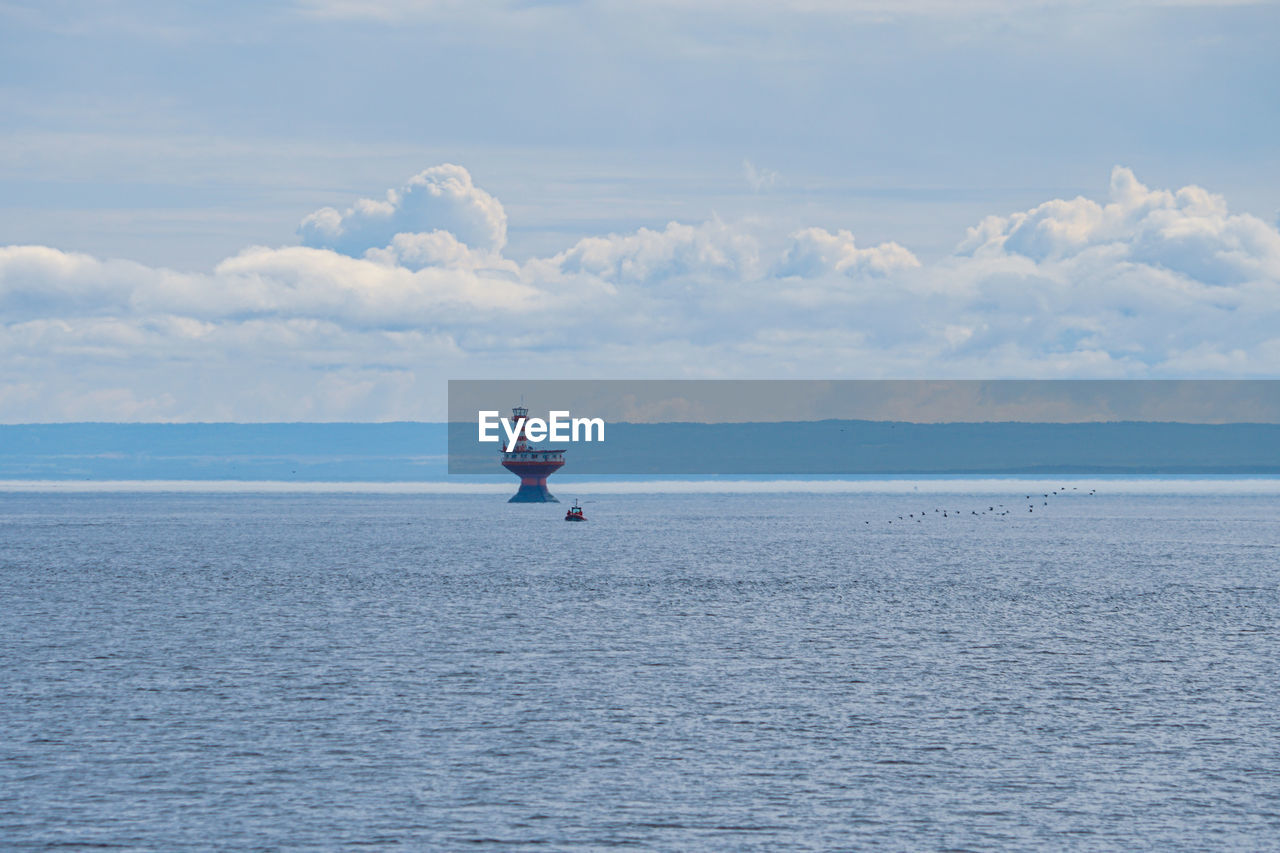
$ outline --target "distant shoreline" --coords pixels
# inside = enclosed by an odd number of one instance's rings
[[[1025,477],[1280,476],[1280,424],[1080,423],[923,424],[831,420],[814,422],[695,424],[611,424],[608,441],[575,445],[551,487],[571,476],[591,476],[627,482],[699,479],[744,480],[885,479],[944,477]],[[503,478],[494,448],[478,443],[473,424],[451,428],[442,423],[383,424],[71,424],[0,426],[0,482],[94,482],[413,483],[453,482],[458,475]]]
[[[1131,494],[1212,495],[1280,495],[1280,475],[1211,476],[1152,476],[1097,477],[1063,476],[1053,478],[996,476],[813,479],[793,478],[765,479],[685,479],[563,481],[558,491],[580,495],[677,494],[993,494],[1010,494],[1027,489],[1057,489],[1063,486],[1086,495],[1093,488],[1103,495]],[[397,482],[352,481],[348,482],[244,480],[24,480],[0,480],[0,493],[83,494],[135,493],[244,494],[507,495],[514,490],[514,482],[401,481]]]

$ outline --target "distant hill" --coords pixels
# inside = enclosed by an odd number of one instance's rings
[[[702,424],[698,423],[608,424],[604,444],[569,444],[564,471],[583,474],[768,474],[787,475],[878,474],[1040,474],[1044,473],[1119,474],[1280,474],[1280,424],[1234,424],[1216,425],[1152,422],[1080,423],[921,423],[843,420],[801,422]],[[490,469],[496,456],[495,445],[478,443],[474,423],[450,424],[450,472],[473,473]]]
[[[409,481],[442,479],[446,473],[447,432],[444,423],[287,423],[245,424],[225,423],[157,424],[86,423],[23,425],[0,425],[0,479],[187,479],[198,480]]]
[[[710,424],[608,424],[605,444],[568,444],[567,463],[560,475],[742,475],[1181,474],[1280,474],[1280,424],[1087,423],[1083,424],[992,423],[930,424],[833,420],[811,422]],[[151,424],[85,423],[0,426],[0,479],[398,481],[437,481],[451,474],[510,476],[498,467],[496,446],[477,443],[475,424],[399,423]]]

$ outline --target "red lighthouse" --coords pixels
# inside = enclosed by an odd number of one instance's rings
[[[516,494],[510,498],[508,502],[559,502],[547,489],[546,482],[548,476],[564,465],[563,449],[536,449],[529,444],[526,432],[528,409],[521,405],[513,408],[512,422],[520,424],[516,439],[510,450],[502,454],[502,465],[521,478],[521,484]]]

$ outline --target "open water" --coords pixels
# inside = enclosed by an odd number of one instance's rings
[[[411,850],[1127,850],[1280,849],[1280,506],[1274,496],[1066,494],[1028,511],[1024,495],[606,495],[587,502],[588,524],[561,522],[566,505],[508,505],[494,495],[0,494],[0,850],[400,849]],[[972,516],[1002,502],[1016,512]]]

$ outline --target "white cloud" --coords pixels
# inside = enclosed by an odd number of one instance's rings
[[[1235,284],[1262,279],[1280,280],[1280,233],[1267,222],[1246,214],[1231,215],[1223,198],[1191,185],[1174,192],[1146,188],[1128,168],[1116,167],[1111,174],[1110,201],[1104,205],[1085,198],[1049,201],[1031,210],[1003,217],[992,216],[970,230],[957,252],[980,257],[1002,254],[1022,255],[1038,262],[1089,261],[1107,267],[1129,262],[1167,270],[1207,284]]]
[[[303,219],[299,231],[304,244],[314,248],[327,248],[354,256],[389,245],[398,233],[449,232],[459,241],[475,249],[498,251],[505,245],[507,234],[506,214],[498,200],[475,185],[469,172],[461,166],[445,164],[427,169],[411,178],[403,187],[387,191],[385,199],[360,199],[344,211],[326,206]]]
[[[856,248],[853,234],[844,229],[833,234],[821,228],[808,228],[794,233],[775,271],[779,276],[795,276],[810,278],[833,272],[853,277],[862,276],[882,277],[921,266],[919,260],[908,250],[895,242],[887,242],[868,249]]]
[[[515,276],[518,272],[518,266],[494,250],[475,250],[460,241],[450,232],[438,230],[425,233],[401,233],[394,235],[389,245],[379,248],[371,248],[364,253],[364,258],[392,267],[398,266],[413,269],[432,267],[500,272]]]
[[[758,248],[755,239],[716,220],[696,226],[670,222],[662,232],[643,228],[632,234],[587,238],[551,260],[564,272],[585,274],[616,283],[650,283],[697,274],[719,278],[751,278],[757,274]]]
[[[78,253],[66,253],[46,247],[0,247],[0,306],[9,320],[104,316],[114,318],[172,316],[211,319],[255,316],[320,318],[342,323],[371,323],[426,322],[445,319],[460,320],[466,313],[518,311],[529,308],[538,297],[538,289],[515,279],[513,263],[505,262],[506,270],[490,270],[474,265],[414,268],[383,262],[352,258],[332,251],[299,247],[272,249],[256,246],[220,263],[211,275],[183,273],[120,261],[103,261]],[[458,259],[466,263],[471,256],[463,253]]]
[[[850,231],[803,228],[781,241],[764,223],[703,222],[583,239],[563,252],[518,264],[502,255],[503,208],[456,166],[426,171],[382,202],[354,206],[325,226],[346,240],[345,251],[307,246],[246,248],[206,273],[182,272],[36,246],[0,247],[0,421],[111,418],[180,419],[359,419],[439,417],[445,378],[511,375],[626,377],[1010,377],[1273,376],[1280,372],[1280,235],[1272,224],[1231,212],[1223,199],[1194,186],[1171,191],[1146,188],[1126,168],[1114,171],[1108,200],[1052,200],[1023,212],[988,218],[973,228],[953,255],[925,263],[896,242],[859,249]],[[463,240],[454,228],[489,234]]]

